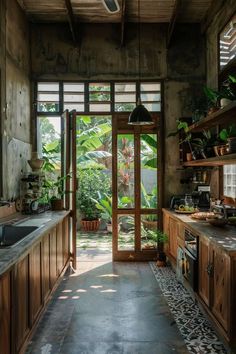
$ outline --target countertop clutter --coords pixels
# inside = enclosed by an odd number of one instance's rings
[[[19,226],[35,226],[38,228],[25,237],[18,243],[8,248],[0,248],[0,275],[10,268],[21,256],[25,254],[36,241],[45,233],[50,229],[57,225],[65,216],[69,214],[69,211],[49,211],[42,214],[34,215],[27,217],[19,213],[15,213],[8,216],[0,219],[0,225],[10,225],[8,224]]]
[[[190,215],[186,214],[179,214],[172,210],[168,209],[163,210],[168,213],[173,217],[183,222],[187,227],[200,236],[207,238],[212,242],[216,244],[223,249],[228,252],[236,252],[236,226],[230,225],[226,225],[222,228],[211,225],[207,222],[208,221],[192,219]]]

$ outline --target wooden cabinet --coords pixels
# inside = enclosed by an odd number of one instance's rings
[[[175,259],[177,259],[177,250],[178,244],[177,246],[178,231],[179,223],[174,218],[170,218],[169,223],[169,252],[171,256]]]
[[[198,284],[198,288],[199,294],[202,299],[206,304],[208,307],[210,304],[210,275],[213,274],[213,266],[210,262],[210,253],[209,240],[204,238],[200,238],[199,243],[199,257],[198,276],[199,280]]]
[[[50,267],[50,289],[53,289],[57,279],[57,232],[56,227],[50,230],[50,257],[49,261]]]
[[[62,232],[63,234],[63,264],[65,265],[69,259],[70,257],[70,246],[69,231],[70,233],[69,226],[69,218],[68,216],[64,218],[63,223],[63,228]]]
[[[0,277],[0,354],[15,354],[22,353],[30,334],[44,307],[49,296],[56,284],[58,279],[69,260],[70,253],[69,220],[69,216],[63,219],[60,223],[39,238],[22,258],[14,265],[10,271]]]
[[[163,230],[168,236],[168,245],[166,249],[165,247],[165,251],[175,260],[177,259],[177,255],[178,241],[177,241],[179,234],[179,221],[172,217],[167,213],[164,210],[163,217]]]
[[[230,325],[230,314],[229,312],[231,307],[230,292],[230,257],[221,249],[213,245],[206,238],[200,238],[199,243],[199,294],[201,298],[207,306],[218,322],[223,328],[226,333],[228,333]]]
[[[41,246],[41,250],[42,270],[42,299],[43,303],[47,299],[50,292],[50,233],[48,233],[42,238]]]
[[[15,305],[14,309],[15,327],[15,344],[16,352],[19,352],[30,330],[29,315],[29,255],[28,255],[15,265],[15,271],[14,287],[13,296],[13,300]]]
[[[42,276],[41,267],[41,245],[42,244],[38,243],[32,249],[29,256],[30,258],[29,280],[30,288],[30,315],[31,325],[35,322],[42,307],[42,279],[41,274]]]
[[[6,354],[10,354],[12,353],[11,346],[11,284],[10,286],[11,280],[11,275],[10,271],[0,277],[0,352]]]
[[[211,306],[212,312],[216,318],[222,326],[226,332],[228,332],[229,326],[229,312],[231,307],[230,300],[230,259],[228,255],[222,250],[218,248],[213,246],[211,249],[211,253],[213,266],[213,277],[212,298],[212,302]]]
[[[63,250],[63,223],[61,222],[57,225],[56,229],[57,239],[57,275],[58,277],[61,273],[64,265],[63,262],[63,255],[64,251]]]

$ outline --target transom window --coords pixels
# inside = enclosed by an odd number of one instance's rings
[[[224,28],[220,34],[220,68],[222,69],[231,61],[236,57],[236,15],[234,15]]]
[[[135,108],[138,96],[141,96],[142,104],[151,112],[161,112],[161,86],[160,82],[38,82],[36,88],[37,113],[41,115],[55,115],[60,114],[67,109],[72,110],[74,109],[78,112],[92,113],[101,112],[107,113],[110,112],[130,112]]]

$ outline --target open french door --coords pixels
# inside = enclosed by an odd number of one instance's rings
[[[76,112],[69,112],[67,110],[61,115],[62,137],[62,166],[61,175],[69,177],[65,179],[64,186],[65,193],[64,196],[64,205],[65,209],[70,210],[71,222],[70,234],[71,246],[71,255],[72,265],[75,270],[76,268],[76,183],[77,185],[76,178]]]
[[[128,115],[115,114],[113,117],[112,150],[113,160],[112,182],[113,188],[112,196],[113,212],[113,259],[117,261],[137,261],[152,260],[156,259],[157,253],[156,230],[160,227],[161,193],[161,161],[162,157],[160,144],[161,120],[159,115],[153,115],[154,125],[140,126],[128,125]]]

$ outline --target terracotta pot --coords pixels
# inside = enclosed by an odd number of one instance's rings
[[[65,209],[64,208],[64,206],[63,199],[52,199],[51,202],[51,209],[55,211],[57,210],[57,211]]]
[[[82,219],[81,222],[82,227],[84,231],[88,232],[93,231],[98,231],[100,225],[100,221],[99,219],[95,220],[88,220]]]
[[[142,221],[144,228],[151,230],[157,230],[158,225],[158,221],[156,220],[157,221],[142,220]]]
[[[192,153],[190,152],[191,153],[186,153],[186,160],[188,161],[192,161]]]

